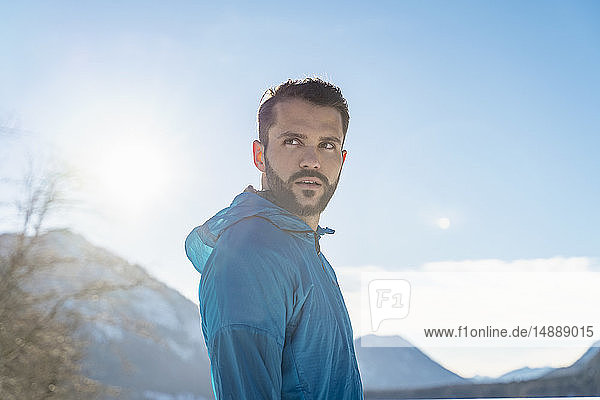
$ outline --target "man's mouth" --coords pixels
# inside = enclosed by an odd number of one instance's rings
[[[295,184],[302,186],[300,187],[309,188],[317,188],[321,186],[322,185],[320,181],[321,180],[319,180],[315,178],[304,178],[296,181],[295,180]]]

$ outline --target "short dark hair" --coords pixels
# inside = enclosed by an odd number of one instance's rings
[[[319,78],[307,78],[300,80],[295,80],[289,79],[285,82],[275,87],[267,89],[262,96],[258,112],[258,129],[260,142],[266,147],[268,143],[268,131],[274,123],[274,106],[279,102],[287,99],[296,98],[305,100],[316,105],[333,107],[339,111],[342,119],[343,140],[345,140],[349,122],[349,112],[347,102],[343,96],[340,89],[336,86]]]

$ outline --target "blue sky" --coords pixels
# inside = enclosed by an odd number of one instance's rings
[[[599,184],[600,104],[600,6],[595,1],[451,1],[354,3],[222,2],[2,2],[0,36],[0,118],[24,131],[19,135],[1,136],[4,175],[14,175],[21,169],[23,148],[51,154],[81,173],[87,212],[56,219],[56,225],[67,224],[93,241],[147,267],[152,273],[194,299],[197,277],[183,252],[183,241],[189,231],[229,203],[247,184],[259,185],[259,175],[251,163],[251,142],[256,136],[255,112],[263,90],[284,80],[317,74],[339,85],[349,102],[351,119],[346,144],[348,155],[338,190],[320,222],[337,230],[321,244],[333,265],[360,269],[368,264],[395,271],[431,262],[490,259],[510,260],[561,257],[598,257],[600,238]],[[451,227],[441,230],[436,221],[448,217]],[[111,154],[118,148],[126,149],[126,156]]]

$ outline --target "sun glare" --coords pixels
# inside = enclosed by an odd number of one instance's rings
[[[145,138],[134,139],[120,139],[102,149],[98,149],[92,158],[89,168],[91,175],[90,184],[95,185],[91,189],[97,200],[108,205],[114,210],[129,215],[137,215],[146,209],[163,193],[168,182],[168,161],[166,155],[159,145]]]

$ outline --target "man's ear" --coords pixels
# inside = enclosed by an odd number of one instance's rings
[[[253,158],[254,164],[260,171],[264,173],[266,170],[264,150],[264,146],[260,141],[256,140],[254,140],[253,145]]]
[[[346,150],[342,150],[342,166],[344,163],[347,155],[347,151]]]

